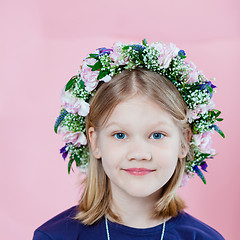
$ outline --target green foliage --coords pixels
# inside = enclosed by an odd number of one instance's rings
[[[57,130],[59,126],[66,116],[67,116],[68,112],[64,109],[62,109],[58,118],[57,118],[55,122],[54,129],[55,133],[57,133]]]
[[[100,61],[98,61],[93,65],[86,65],[91,68],[91,71],[95,71],[101,69],[102,67],[102,65]]]
[[[87,59],[91,58],[98,59],[98,54],[89,54],[89,58],[88,56]]]
[[[66,85],[65,90],[66,91],[67,91],[72,87],[75,82],[77,78],[77,76],[73,76],[68,82]]]
[[[100,71],[97,79],[99,80],[103,78],[110,73],[107,71]]]
[[[147,46],[147,42],[145,38],[142,40],[142,44],[145,46]]]
[[[70,174],[72,164],[74,160],[74,158],[70,157],[70,159],[68,163],[68,174]]]
[[[217,131],[224,139],[225,137],[225,135],[221,129],[216,125],[214,125],[214,127],[215,131]]]

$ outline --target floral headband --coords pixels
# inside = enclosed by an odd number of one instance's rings
[[[217,121],[223,121],[219,116],[221,112],[215,109],[215,105],[212,99],[213,90],[216,86],[204,76],[202,72],[197,70],[196,66],[191,62],[185,62],[186,55],[184,51],[179,49],[172,43],[168,46],[160,42],[156,42],[149,45],[144,38],[141,44],[134,44],[128,45],[118,42],[115,43],[112,48],[99,48],[84,59],[79,74],[71,78],[66,85],[62,92],[61,99],[63,104],[60,114],[55,123],[54,129],[56,133],[63,135],[63,140],[66,145],[59,150],[65,160],[69,154],[68,172],[69,174],[74,160],[77,167],[86,168],[88,164],[89,152],[87,144],[85,118],[89,112],[89,102],[91,98],[95,94],[97,85],[101,81],[107,82],[111,81],[112,77],[120,73],[125,69],[131,70],[137,67],[148,69],[166,77],[175,85],[188,107],[187,115],[188,121],[191,127],[193,134],[190,144],[190,150],[195,158],[190,160],[186,156],[186,166],[185,173],[188,178],[196,173],[205,184],[206,181],[202,171],[207,171],[207,165],[206,160],[215,156],[215,150],[211,148],[212,138],[212,134],[215,130],[224,138],[224,134],[216,124]]]

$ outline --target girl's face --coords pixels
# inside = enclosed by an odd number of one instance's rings
[[[158,105],[147,97],[140,95],[135,96],[118,104],[112,113],[106,124],[96,132],[93,127],[89,128],[89,136],[93,153],[96,158],[102,158],[102,164],[106,174],[110,180],[113,197],[120,194],[123,197],[133,197],[142,198],[157,194],[158,198],[162,187],[166,184],[173,174],[177,164],[178,158],[186,157],[182,151],[181,146],[179,129],[172,119],[171,115],[164,110]]]

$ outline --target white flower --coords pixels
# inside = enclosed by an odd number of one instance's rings
[[[106,75],[106,76],[100,79],[100,81],[109,82],[112,78],[108,75]]]

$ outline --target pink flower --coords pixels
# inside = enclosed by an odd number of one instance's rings
[[[121,42],[116,42],[115,44],[114,42],[112,49],[113,49],[113,53],[112,51],[109,56],[110,56],[111,60],[115,63],[110,64],[113,66],[116,65],[126,65],[128,63],[128,59],[126,58],[124,59],[121,52],[123,45]]]
[[[196,66],[193,62],[189,62],[187,65],[191,68],[190,69],[188,76],[186,80],[187,83],[193,83],[198,81],[199,80],[198,78],[201,73],[202,75],[202,73],[200,70],[199,72]]]
[[[164,68],[168,68],[170,63],[171,62],[173,58],[177,56],[180,49],[174,44],[172,43],[171,42],[169,46],[166,46],[162,44],[160,42],[154,45],[153,45],[160,53],[160,55],[158,59],[159,65],[163,67]]]
[[[86,145],[87,143],[87,139],[84,133],[80,132],[70,132],[66,126],[63,127],[59,126],[58,130],[58,134],[64,135],[63,136],[63,141],[66,143],[71,143],[79,147],[82,145]]]
[[[195,145],[199,148],[201,152],[205,153],[209,153],[209,154],[213,155],[215,154],[215,150],[211,148],[212,143],[211,132],[210,131],[202,134],[194,134],[193,137]]]
[[[61,99],[62,103],[63,101],[63,106],[67,111],[67,112],[75,114],[76,113],[77,113],[82,116],[86,116],[89,112],[89,104],[87,103],[82,99],[76,97],[69,91],[67,91],[63,90],[62,92]]]
[[[96,87],[98,83],[97,76],[98,78],[99,71],[91,71],[91,68],[86,65],[94,65],[96,62],[96,60],[92,58],[85,58],[84,61],[81,71],[81,77],[85,84],[85,89],[89,92],[93,91]]]

